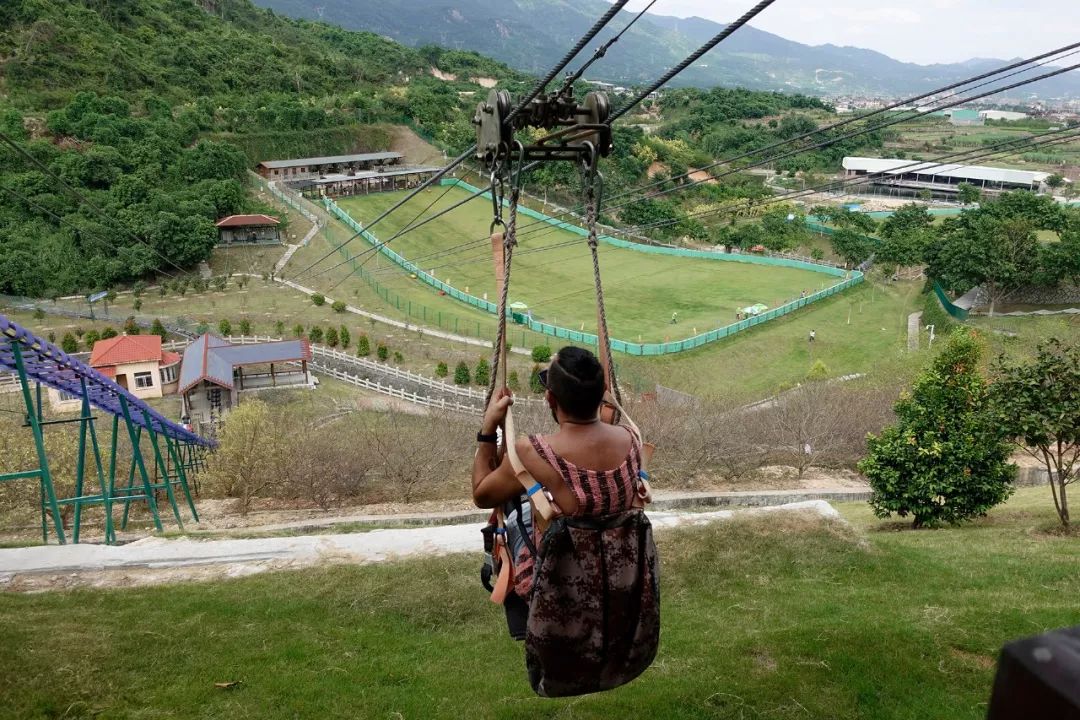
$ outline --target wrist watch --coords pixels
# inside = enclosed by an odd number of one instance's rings
[[[478,443],[489,443],[496,444],[498,441],[498,437],[497,433],[485,434],[482,431],[477,434],[476,438]]]

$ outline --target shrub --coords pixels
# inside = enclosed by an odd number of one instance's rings
[[[325,298],[322,294],[316,293],[311,296],[312,302],[317,306],[322,307],[325,303]]]
[[[33,318],[37,320],[41,320],[45,318],[46,314],[41,308],[36,307],[33,313]]]
[[[72,333],[66,333],[61,340],[61,347],[64,352],[69,354],[77,352],[79,348],[79,345],[77,340]]]
[[[341,313],[345,312],[346,308],[346,302],[339,300],[332,302],[331,308],[334,312]]]
[[[133,303],[133,309],[137,312],[141,310],[143,304],[141,298],[136,298]]]
[[[446,378],[448,375],[448,365],[444,362],[439,362],[436,367],[435,372],[435,376],[439,378]]]
[[[543,345],[533,347],[531,355],[532,359],[535,363],[544,363],[549,362],[552,356],[551,346]]]
[[[825,256],[824,252],[818,247],[811,248],[810,255],[811,259],[818,261],[823,260]]]
[[[285,336],[285,323],[280,320],[275,322],[274,328],[275,336],[280,338]]]
[[[308,335],[310,342],[315,343],[321,343],[323,340],[323,336],[324,336],[322,328],[318,326],[314,326],[309,329],[309,333]]]
[[[47,338],[50,343],[55,343],[56,341],[56,336],[55,332],[51,331],[48,334]]]
[[[252,327],[250,321],[246,318],[242,318],[239,323],[239,331],[242,335],[246,336],[250,335],[252,331]]]
[[[158,286],[158,293],[160,297],[165,297],[168,291],[166,285],[163,283]]]
[[[389,350],[384,344],[380,343],[377,345],[376,354],[380,361],[384,361],[388,360],[389,356]]]
[[[101,339],[109,339],[117,337],[118,335],[117,331],[110,326],[104,329],[101,333]]]
[[[874,491],[871,504],[877,517],[912,515],[915,528],[945,522],[954,524],[982,515],[1011,495],[1014,468],[1007,462],[1011,452],[1003,430],[991,411],[986,383],[978,368],[981,350],[977,337],[970,331],[958,330],[950,336],[941,352],[918,377],[911,392],[895,403],[897,423],[868,438],[869,453],[859,464],[860,471],[867,476]]]
[[[404,358],[401,352],[395,350],[394,355],[394,360],[395,362],[400,364],[400,363],[404,362]]]
[[[145,291],[147,287],[146,283],[140,280],[135,282],[132,287],[132,293],[135,298],[140,298]]]
[[[357,349],[356,353],[358,357],[370,356],[370,342],[368,336],[365,334],[361,333],[357,340]]]
[[[80,326],[76,326],[73,331],[76,337],[82,339],[85,334],[85,330]]]
[[[218,328],[220,335],[225,336],[231,335],[232,329],[231,322],[227,319],[221,319],[218,324]]]
[[[92,329],[87,331],[83,337],[84,344],[88,349],[92,349],[94,344],[101,339],[101,334],[97,331]]]
[[[470,373],[468,365],[464,361],[460,361],[455,368],[454,381],[455,385],[468,385],[470,382]]]
[[[200,335],[205,334],[209,332],[210,328],[209,324],[205,322],[199,322],[196,327],[196,333]]]
[[[326,330],[325,337],[325,341],[328,346],[332,348],[337,347],[339,340],[337,329],[331,326]]]
[[[534,364],[530,375],[529,384],[530,390],[534,393],[543,393],[545,389],[540,380],[540,376],[539,374],[541,369],[538,364]]]
[[[105,299],[108,303],[114,303],[117,298],[117,294],[115,290],[108,290]]]
[[[520,390],[520,383],[518,374],[516,370],[508,372],[507,386],[513,391],[517,392],[516,391]]]
[[[298,324],[294,325],[293,329],[293,333],[296,338],[303,338],[305,329],[303,325],[298,323]]]
[[[124,328],[124,332],[129,335],[139,335],[141,332],[141,328],[137,325],[134,317],[128,317],[125,321]]]
[[[491,373],[490,363],[485,358],[481,358],[477,364],[474,375],[474,380],[477,385],[484,386],[486,387],[490,381]]]
[[[348,349],[351,343],[351,336],[349,331],[346,326],[342,325],[339,330],[340,345],[344,349]]]
[[[156,318],[152,321],[151,331],[150,329],[151,334],[158,335],[164,342],[167,337],[167,332],[160,319]]]
[[[227,288],[228,278],[223,275],[221,276],[216,276],[212,281],[214,289],[218,291],[223,291]]]
[[[807,379],[813,381],[818,381],[823,380],[829,377],[829,369],[821,359],[815,361],[807,375]]]

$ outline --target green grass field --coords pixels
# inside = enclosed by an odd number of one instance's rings
[[[601,267],[612,335],[623,340],[652,342],[680,339],[734,322],[736,309],[761,302],[773,308],[807,290],[815,291],[837,279],[809,271],[716,261],[672,258],[601,246]],[[578,236],[546,226],[523,227],[530,220],[523,217],[511,285],[511,301],[527,302],[535,318],[573,328],[595,329],[595,304],[591,261],[587,246]],[[427,258],[440,250],[484,238],[490,225],[491,203],[478,199],[395,241],[390,247],[456,287],[495,300],[495,284],[490,248],[486,240],[454,255]],[[404,197],[401,192],[342,199],[338,204],[360,222],[369,221]],[[441,188],[427,190],[376,226],[374,233],[385,240],[445,191]],[[378,273],[383,283],[395,287],[417,283],[392,267]],[[445,208],[468,195],[454,187],[432,207],[431,213]],[[679,324],[670,324],[672,312],[678,312]],[[574,245],[552,248],[571,240]]]
[[[1048,489],[1022,489],[1010,503],[966,528],[916,531],[872,518],[866,505],[840,506],[853,527],[794,518],[749,520],[661,534],[663,631],[660,655],[644,676],[627,687],[599,695],[559,700],[537,699],[527,685],[520,646],[507,639],[499,609],[489,603],[476,578],[479,554],[360,567],[333,566],[219,582],[118,590],[82,590],[26,595],[0,595],[0,690],[5,718],[615,718],[849,718],[974,720],[985,716],[996,656],[1003,642],[1077,622],[1080,550],[1076,539],[1055,534]],[[217,689],[213,683],[238,682],[233,689]]]

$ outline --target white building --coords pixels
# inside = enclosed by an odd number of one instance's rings
[[[1028,113],[996,110],[983,110],[978,113],[986,120],[993,120],[1016,121],[1027,119],[1029,117]]]
[[[988,192],[996,192],[1020,189],[1038,191],[1051,173],[978,166],[922,162],[900,159],[853,157],[845,157],[842,164],[847,178],[875,175],[871,182],[876,185],[951,193],[957,193],[959,184],[968,183]]]

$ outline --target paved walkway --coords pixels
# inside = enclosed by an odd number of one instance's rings
[[[908,317],[908,330],[907,347],[909,351],[918,351],[920,344],[921,323],[922,311],[911,313]]]
[[[43,546],[0,550],[0,587],[14,591],[85,584],[135,584],[192,579],[214,579],[256,573],[268,570],[303,567],[330,562],[367,564],[407,557],[467,552],[479,555],[482,546],[477,524],[473,523],[409,529],[384,529],[361,533],[251,539],[210,540],[149,538],[120,546],[90,545]],[[651,523],[659,529],[717,522],[744,515],[781,512],[800,512],[830,519],[840,518],[836,510],[823,501],[813,501],[737,512],[727,510],[699,513],[650,512]]]

